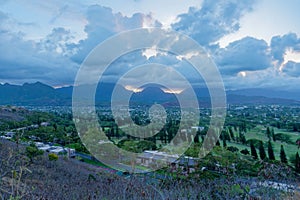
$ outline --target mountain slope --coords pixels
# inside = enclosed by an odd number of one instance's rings
[[[72,96],[73,88],[72,86],[55,89],[52,87],[42,83],[38,82],[36,83],[26,83],[20,86],[7,84],[0,85],[0,104],[5,105],[5,104],[18,105],[45,105],[49,106],[53,105],[66,105],[70,106],[72,103]],[[294,105],[300,105],[300,96],[297,92],[285,91],[279,91],[268,89],[260,89],[250,88],[252,89],[234,90],[227,91],[227,103],[232,104],[271,104]],[[150,104],[155,102],[167,105],[174,105],[178,104],[175,94],[166,93],[156,86],[151,85],[147,87],[141,92],[132,94],[131,101],[136,104],[143,103]],[[109,83],[101,83],[97,88],[95,96],[96,102],[98,104],[109,104],[111,100],[111,96],[114,89],[116,86],[118,89],[117,100],[122,100],[122,96],[130,94],[131,93],[122,86]],[[194,88],[195,93],[197,96],[201,106],[206,107],[210,105],[210,98],[208,90],[204,88]],[[91,88],[89,85],[78,86],[82,92],[83,97],[88,94]],[[177,95],[188,101],[189,99],[188,91],[184,91]]]
[[[260,88],[248,88],[248,89],[230,90],[227,91],[227,95],[231,94],[234,95],[253,96],[261,96],[271,98],[289,99],[296,100],[300,101],[300,92],[296,91],[285,91],[272,89]]]

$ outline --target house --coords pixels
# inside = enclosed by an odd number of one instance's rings
[[[45,144],[41,142],[36,142],[34,143],[37,148],[45,146]]]
[[[18,131],[22,131],[27,130],[27,127],[23,127],[15,129]]]
[[[45,146],[41,146],[37,147],[39,150],[48,151],[52,148],[50,145],[43,145]]]
[[[7,139],[11,139],[11,137],[1,136],[0,137],[0,138]]]
[[[39,125],[46,127],[46,126],[50,126],[50,123],[48,122],[43,122]]]
[[[16,133],[14,132],[6,132],[3,138],[8,139],[12,139]]]
[[[147,151],[149,150],[145,151],[140,155],[139,155],[137,159],[137,163],[147,167],[154,166],[156,166],[167,165],[172,167],[172,170],[175,170],[179,168],[186,171],[187,169],[189,173],[196,171],[195,170],[195,166],[197,166],[198,160],[197,158],[190,157],[184,156],[180,156],[176,154],[172,155],[173,154],[168,154],[164,152],[154,151]]]
[[[76,150],[71,148],[65,148],[67,152],[68,156],[68,157],[72,158],[76,156]]]
[[[39,125],[35,124],[32,124],[34,125],[31,125],[26,128],[30,129],[28,130],[35,129],[39,128]]]
[[[49,152],[52,153],[59,155],[60,154],[65,154],[68,152],[62,147],[51,147],[51,149],[49,149]]]
[[[193,130],[200,131],[200,132],[204,130],[204,127],[202,126],[192,126],[191,129]]]
[[[33,136],[29,136],[29,139],[33,141],[38,141],[42,140],[38,137],[31,135]]]
[[[74,157],[76,156],[76,152],[75,149],[70,148],[66,148],[59,146],[50,146],[49,144],[45,144],[41,142],[35,142],[36,147],[40,150],[46,151],[48,152],[58,154],[56,155],[63,154],[68,154],[68,157]]]
[[[154,151],[147,150],[142,153],[142,154],[138,156],[137,160],[137,164],[138,163],[147,167],[147,166],[156,165],[166,164],[170,165],[170,164],[175,162],[179,157],[178,155],[171,155],[164,152]]]

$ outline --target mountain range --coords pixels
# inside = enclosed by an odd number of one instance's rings
[[[59,88],[55,88],[37,81],[36,83],[26,83],[22,85],[0,84],[0,105],[21,105],[25,106],[29,105],[34,106],[43,106],[72,105],[72,94],[73,88],[72,86]],[[249,89],[231,90],[226,91],[227,99],[227,103],[232,104],[270,104],[293,105],[300,105],[300,93],[296,91],[280,91],[272,89],[250,88]],[[167,93],[155,85],[151,85],[145,88],[142,92],[133,93],[131,97],[130,102],[134,104],[145,103],[163,103],[169,105],[178,105],[175,94]],[[101,104],[110,102],[112,92],[115,86],[116,85],[109,83],[101,83],[100,87],[98,85],[95,97],[97,103]],[[208,90],[205,88],[194,88],[195,94],[196,94],[201,105],[208,106],[210,105],[210,98]],[[119,87],[120,94],[127,94],[131,92],[119,85],[115,87]],[[86,85],[84,86],[78,86],[84,91],[88,92],[90,87],[91,86]],[[185,90],[178,95],[186,96]]]

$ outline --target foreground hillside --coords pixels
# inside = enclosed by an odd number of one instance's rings
[[[208,179],[203,176],[198,178],[194,177],[185,178],[180,176],[176,178],[160,179],[143,175],[137,175],[125,178],[107,170],[83,163],[75,159],[69,159],[62,157],[55,161],[50,161],[46,155],[36,156],[31,163],[25,153],[25,149],[22,145],[18,148],[16,144],[5,140],[0,140],[0,198],[3,199],[101,199],[239,199],[257,195],[266,199],[274,198],[283,199],[288,197],[298,199],[297,193],[287,193],[266,187],[259,187],[255,186],[256,180],[248,179],[234,176],[230,177],[217,177]]]
[[[102,164],[93,160],[74,158],[67,158],[65,154],[58,157],[50,157],[46,151],[42,156],[28,145],[34,141],[55,145],[74,148],[80,154],[88,155],[88,151],[83,146],[72,121],[72,116],[68,113],[29,111],[19,107],[6,106],[1,107],[0,136],[7,139],[0,139],[0,199],[156,199],[243,199],[253,197],[258,197],[264,199],[284,199],[289,198],[299,199],[299,174],[293,159],[298,149],[297,143],[299,136],[298,109],[290,107],[275,107],[249,108],[232,107],[227,118],[226,126],[222,132],[219,143],[208,155],[193,166],[182,166],[176,169],[166,168],[153,173],[134,175],[125,175],[110,169]],[[138,151],[151,148],[158,144],[148,145],[152,142],[138,141],[125,141],[122,146],[122,141],[117,144],[123,148],[134,147],[134,145],[144,144]],[[200,140],[201,132],[197,140],[185,154],[190,156],[198,157],[201,144]],[[271,159],[269,152],[267,157],[262,158],[263,149],[270,149],[266,146],[269,142],[273,145],[275,158]],[[281,144],[284,146],[288,160],[284,163],[279,154]],[[113,127],[111,118],[104,118],[107,127]],[[280,115],[282,118],[291,119],[288,123],[274,119]],[[252,154],[251,145],[258,151],[256,157]],[[8,133],[14,133],[13,137],[7,137]],[[155,141],[161,143],[159,136]],[[262,113],[260,118],[255,112]],[[266,125],[261,125],[261,121],[265,121]],[[119,138],[116,131],[114,138]],[[195,170],[186,170],[190,167]],[[269,111],[265,116],[263,113]],[[272,126],[274,122],[277,127]]]
[[[0,183],[0,197],[3,199],[7,199],[10,197],[14,197],[17,199],[98,199],[116,199],[116,197],[126,197],[126,195],[133,195],[140,198],[142,190],[145,198],[149,198],[151,196],[154,200],[157,193],[151,191],[151,188],[135,180],[133,184],[130,180],[126,180],[114,174],[104,172],[91,165],[89,165],[73,159],[60,158],[56,161],[49,161],[48,156],[40,156],[34,159],[31,164],[29,160],[24,154],[24,147],[20,147],[18,151],[16,144],[1,139],[0,144],[0,177],[2,180]],[[136,192],[140,190],[140,194]]]

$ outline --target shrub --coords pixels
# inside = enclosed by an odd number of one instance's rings
[[[245,155],[249,155],[250,153],[248,149],[244,149],[240,151],[241,153]]]
[[[58,155],[54,154],[55,153],[50,153],[48,156],[49,160],[52,161],[57,161],[58,159]]]
[[[26,148],[26,152],[25,150],[26,156],[31,160],[29,161],[33,162],[33,158],[39,155],[43,155],[44,152],[43,151],[38,149],[36,146],[32,145],[27,147]]]
[[[240,150],[236,147],[230,146],[226,149],[232,152],[236,152]]]

